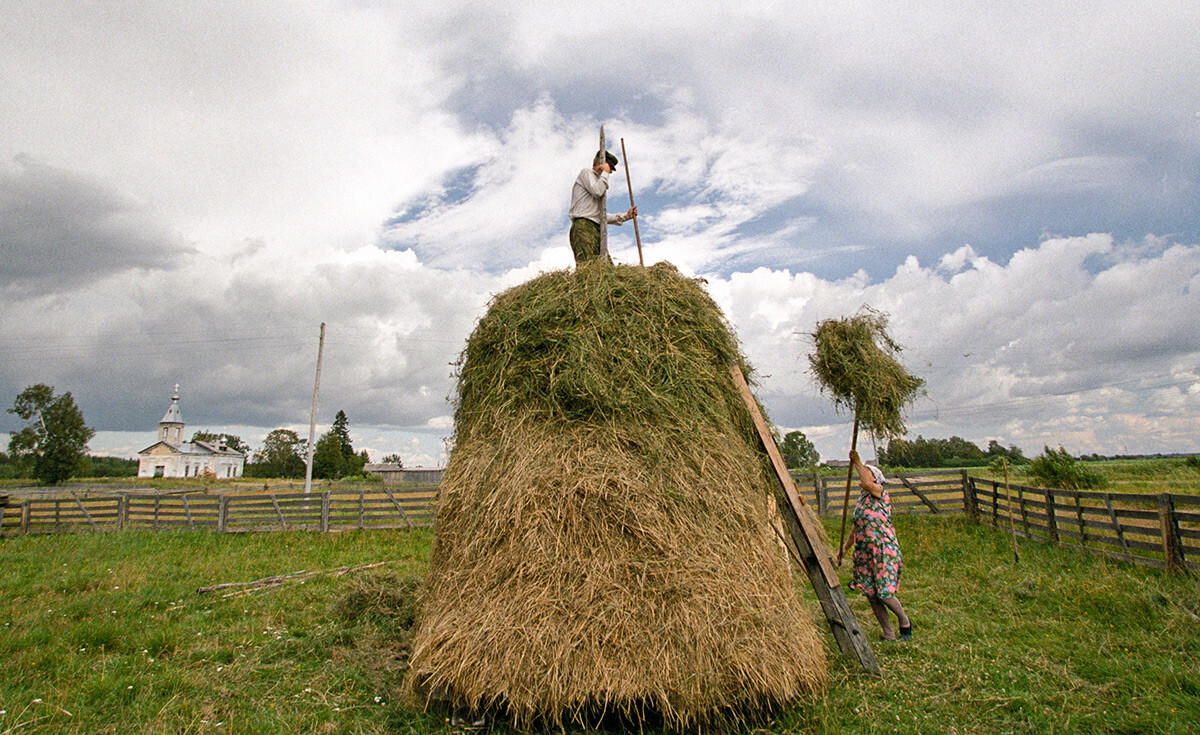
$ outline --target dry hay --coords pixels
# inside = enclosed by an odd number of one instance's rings
[[[814,623],[796,596],[794,583],[767,524],[766,495],[770,486],[751,419],[729,376],[729,364],[740,361],[734,339],[719,310],[701,288],[666,264],[642,269],[597,263],[569,272],[552,272],[498,296],[470,339],[461,363],[455,446],[441,488],[428,591],[419,614],[409,681],[419,700],[508,714],[516,726],[593,724],[606,713],[660,718],[671,728],[735,721],[819,687],[824,678],[824,653]]]
[[[816,349],[809,357],[811,368],[823,390],[829,392],[837,405],[855,411],[860,425],[878,437],[900,436],[905,433],[903,410],[906,404],[921,391],[924,381],[908,372],[895,358],[901,349],[886,332],[887,316],[866,307],[855,316],[842,319],[828,319],[820,322],[812,337]]]

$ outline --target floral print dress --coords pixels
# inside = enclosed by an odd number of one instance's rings
[[[853,556],[853,577],[849,587],[859,590],[868,597],[894,597],[897,591],[903,565],[901,551],[891,519],[890,497],[885,489],[879,499],[864,490],[856,503],[853,514],[853,534],[855,542]]]

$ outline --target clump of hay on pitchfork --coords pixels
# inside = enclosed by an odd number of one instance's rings
[[[864,428],[877,437],[902,436],[905,432],[903,412],[906,405],[923,391],[924,381],[907,371],[896,358],[901,348],[887,333],[887,315],[865,307],[855,316],[821,321],[812,335],[815,350],[809,355],[810,366],[823,391],[831,395],[836,406],[848,408],[855,414],[851,450],[856,449],[859,428]],[[839,564],[842,556],[852,471],[848,473],[838,557]]]
[[[455,417],[455,444],[441,488],[428,588],[419,612],[408,681],[417,701],[506,715],[517,725],[594,725],[609,713],[679,729],[741,721],[821,686],[825,677],[824,650],[810,611],[805,609],[767,521],[766,497],[773,483],[752,418],[730,375],[731,364],[745,366],[727,322],[700,285],[665,263],[646,268],[598,263],[567,272],[551,272],[497,296],[469,339],[461,360]]]
[[[864,309],[856,316],[839,319],[828,319],[820,322],[812,336],[815,348],[808,360],[823,392],[829,393],[837,406],[849,408],[855,415],[857,425],[880,437],[902,436],[905,432],[903,408],[919,394],[925,381],[909,373],[895,358],[902,349],[887,333],[887,315],[871,309]]]

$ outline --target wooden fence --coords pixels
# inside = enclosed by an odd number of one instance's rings
[[[131,494],[98,497],[32,498],[0,507],[0,534],[5,536],[124,530],[206,529],[224,533],[276,530],[306,530],[324,532],[354,529],[405,528],[432,526],[435,516],[436,486],[397,488],[365,488],[355,491],[244,495],[191,494],[187,495]]]
[[[965,473],[959,470],[930,470],[926,471],[888,475],[888,491],[892,505],[893,513],[924,513],[933,514],[959,512],[964,510],[963,492]],[[798,490],[805,501],[812,505],[820,517],[832,512],[840,515],[846,494],[846,477],[821,477],[817,475],[792,474]],[[860,493],[857,477],[851,481],[850,506]]]
[[[1200,570],[1200,497],[1165,493],[1156,495],[1041,489],[963,476],[964,509],[972,520],[1029,538],[1041,539],[1057,545],[1070,545],[1101,556],[1175,571]]]
[[[966,513],[971,520],[1029,538],[1076,547],[1088,552],[1128,562],[1173,570],[1200,570],[1200,496],[1169,494],[1149,495],[1040,489],[971,477],[963,470],[937,470],[891,475],[888,488],[894,514]],[[328,531],[433,526],[437,485],[389,486],[309,493],[215,494],[131,494],[96,497],[12,498],[0,503],[0,536],[140,529],[208,529],[223,533],[283,530]],[[793,475],[800,495],[821,515],[840,515],[845,496],[846,478]],[[857,481],[852,481],[851,501],[857,496]]]

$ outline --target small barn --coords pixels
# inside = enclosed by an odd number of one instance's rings
[[[381,478],[385,485],[435,485],[440,483],[444,472],[444,468],[414,467],[404,467],[397,463],[369,463],[363,466],[363,474]]]

